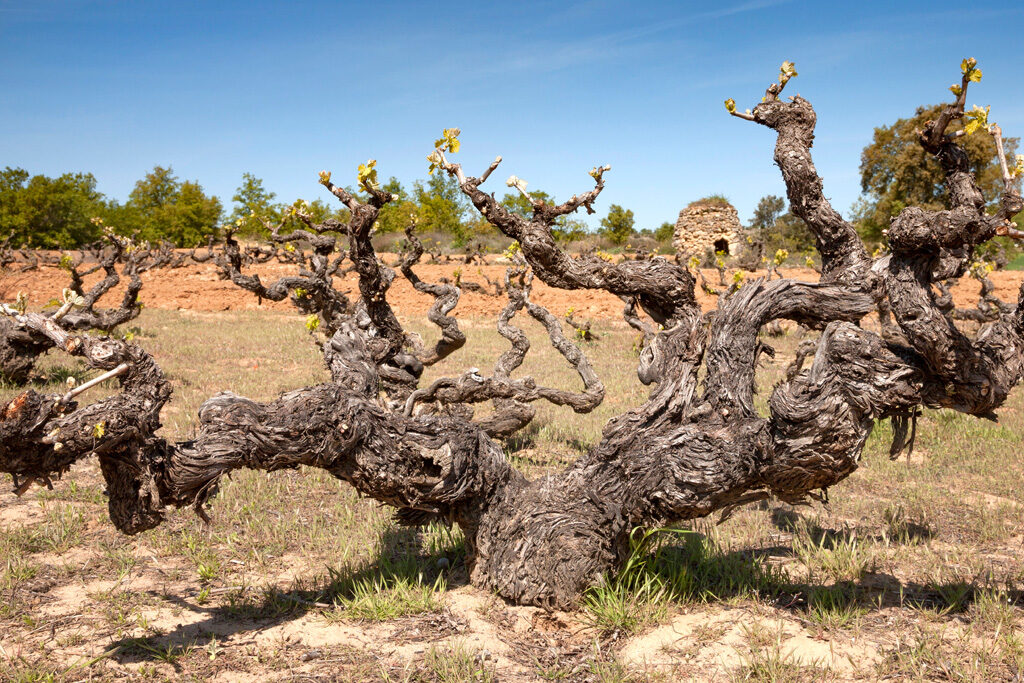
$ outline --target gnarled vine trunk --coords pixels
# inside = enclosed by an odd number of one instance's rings
[[[870,259],[855,231],[826,201],[810,155],[816,113],[803,97],[781,102],[786,73],[751,113],[738,115],[777,131],[776,154],[794,212],[814,231],[823,266],[819,283],[757,280],[731,290],[708,317],[700,315],[691,272],[662,258],[609,263],[595,256],[572,257],[558,249],[550,228],[559,217],[591,205],[603,188],[605,167],[592,170],[596,188],[557,206],[529,198],[535,210],[529,219],[509,212],[480,187],[501,159],[477,179],[446,159],[450,145],[437,148],[430,161],[457,179],[462,190],[486,219],[519,244],[533,275],[555,288],[607,290],[625,299],[627,320],[645,332],[638,374],[652,389],[647,403],[610,421],[591,451],[561,472],[529,481],[511,466],[490,434],[507,433],[530,419],[529,402],[543,398],[587,411],[604,393],[583,355],[562,337],[558,321],[528,302],[528,275],[512,272],[506,282],[510,300],[499,324],[513,347],[488,378],[475,371],[418,389],[418,368],[461,347],[463,337],[447,314],[457,290],[421,283],[416,287],[433,295],[442,338],[431,350],[410,343],[386,300],[393,273],[377,260],[368,239],[378,211],[392,198],[365,178],[366,204],[322,176],[322,181],[352,212],[349,224],[312,225],[304,237],[327,250],[325,232],[342,227],[348,234],[351,259],[359,276],[360,299],[351,309],[328,292],[304,289],[328,281],[332,266],[325,252],[304,280],[268,286],[240,274],[240,256],[222,263],[226,276],[264,297],[283,298],[296,289],[325,301],[316,310],[331,327],[322,348],[333,381],[260,403],[225,392],[202,405],[196,439],[172,444],[155,434],[170,387],[152,358],[134,343],[74,334],[40,314],[14,314],[14,324],[120,378],[120,394],[80,408],[73,394],[46,397],[28,390],[0,410],[0,470],[13,474],[18,490],[66,470],[76,459],[95,453],[109,484],[111,520],[129,534],[159,525],[166,507],[192,505],[201,511],[222,476],[240,467],[273,470],[304,464],[325,469],[369,496],[397,508],[400,520],[414,525],[439,516],[459,525],[465,532],[471,581],[518,603],[558,607],[573,605],[581,593],[622,562],[631,529],[676,523],[769,497],[796,503],[812,498],[853,472],[875,420],[893,417],[899,449],[917,406],[942,406],[977,415],[990,415],[1024,374],[1024,306],[1020,303],[972,340],[960,333],[932,292],[931,282],[963,272],[973,247],[1000,232],[1023,204],[1008,170],[1001,211],[987,216],[963,154],[944,128],[961,113],[969,75],[963,77],[962,94],[921,136],[946,169],[952,207],[945,211],[906,210],[892,223],[890,256]],[[782,317],[823,331],[807,370],[798,366],[773,391],[767,420],[753,410],[754,375],[761,327]],[[509,377],[527,351],[510,320],[522,308],[544,322],[553,342],[581,376],[584,392],[561,392]],[[890,309],[907,343],[900,346],[856,325],[882,302]],[[467,411],[443,408],[493,400],[497,417],[474,422]],[[637,305],[652,318],[658,329],[637,317]]]

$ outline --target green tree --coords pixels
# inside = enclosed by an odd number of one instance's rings
[[[293,203],[297,205],[301,204],[302,211],[310,216],[313,221],[317,223],[321,223],[332,217],[347,222],[349,215],[346,207],[344,216],[340,216],[340,210],[336,209],[322,199],[318,198],[310,202],[298,199]]]
[[[140,238],[152,241],[165,239],[180,247],[195,247],[205,242],[207,236],[215,233],[222,213],[222,205],[218,198],[206,195],[196,181],[179,181],[173,174],[173,168],[156,166],[153,170],[137,182],[129,197],[127,208],[135,213],[141,227]]]
[[[606,237],[615,244],[622,244],[626,242],[633,233],[635,221],[633,210],[628,210],[617,204],[612,204],[609,208],[608,215],[600,220],[601,230],[601,234]]]
[[[418,180],[414,186],[414,194],[420,229],[424,231],[434,231],[452,234],[454,246],[464,246],[473,236],[472,228],[464,221],[468,207],[456,180],[445,173],[433,173],[425,185]]]
[[[555,223],[552,227],[552,234],[558,242],[565,243],[581,239],[588,233],[586,222],[568,215],[563,215],[556,219]],[[501,204],[512,212],[529,219],[533,216],[533,207],[529,200],[519,191],[506,193],[501,200]],[[555,197],[542,190],[534,190],[529,193],[534,198],[552,204],[556,203]]]
[[[584,239],[589,232],[587,224],[582,220],[565,216],[561,216],[552,228],[552,234],[555,239],[560,242],[565,243]]]
[[[783,198],[773,195],[768,195],[760,198],[749,227],[753,230],[764,231],[768,230],[774,226],[777,220],[783,213],[786,207],[786,203]]]
[[[794,215],[791,211],[787,212],[777,218],[771,231],[771,239],[767,242],[771,253],[780,248],[793,253],[808,251],[815,247],[815,241],[814,236],[803,220]]]
[[[133,207],[145,214],[152,214],[171,204],[176,196],[180,185],[171,167],[154,166],[154,169],[137,182],[129,196],[129,201]]]
[[[218,198],[205,195],[201,186],[195,181],[185,181],[181,184],[178,196],[174,204],[175,210],[175,219],[169,240],[182,247],[191,247],[204,243],[209,235],[215,234],[223,212],[222,205]]]
[[[274,202],[276,194],[265,189],[262,180],[253,174],[247,172],[242,175],[242,182],[232,197],[234,207],[229,217],[229,221],[233,223],[241,222],[238,232],[244,236],[265,236],[267,231],[260,218],[274,223],[281,219],[282,207]]]
[[[533,207],[529,200],[519,191],[506,193],[501,200],[500,204],[512,212],[528,219],[533,217]],[[545,202],[553,204],[555,202],[554,197],[543,191],[539,190],[529,191],[532,198]]]
[[[22,245],[26,238],[21,212],[21,204],[26,182],[30,176],[26,170],[19,168],[14,168],[7,166],[0,174],[0,239],[6,239],[13,231],[14,235],[13,241],[15,245]]]
[[[814,236],[802,220],[786,209],[786,202],[783,198],[773,195],[766,195],[759,200],[748,228],[756,233],[759,238],[763,240],[768,253],[772,254],[779,249],[784,249],[792,253],[797,253],[814,248]]]
[[[665,221],[656,229],[655,229],[653,234],[654,238],[660,242],[671,242],[674,236],[675,226],[672,222]]]
[[[650,238],[662,243],[670,243],[674,236],[674,224],[670,222],[665,221],[655,229],[645,228],[636,232],[640,236]]]
[[[47,248],[72,248],[100,238],[101,230],[90,219],[105,214],[106,208],[104,197],[96,188],[96,178],[90,174],[67,173],[55,178],[39,175],[31,176],[24,169],[7,167],[0,174],[0,232],[3,238],[14,232],[13,244]]]
[[[381,233],[400,233],[404,231],[414,217],[418,217],[418,207],[398,180],[393,176],[382,186],[382,190],[398,197],[399,198],[385,205],[381,210],[378,217],[377,231]]]
[[[876,128],[872,143],[863,149],[860,169],[863,200],[854,207],[854,217],[863,236],[870,240],[882,240],[882,229],[887,229],[892,218],[907,206],[918,206],[924,209],[936,210],[948,207],[944,177],[941,167],[932,155],[926,153],[918,141],[918,133],[927,121],[936,119],[943,104],[918,108],[913,117],[899,120],[890,125]],[[994,141],[986,132],[979,132],[959,139],[971,162],[971,169],[987,202],[994,203],[1002,192],[1002,182]],[[1019,141],[1016,137],[1003,141],[1011,163]],[[962,128],[962,121],[953,121],[947,132],[953,132]]]

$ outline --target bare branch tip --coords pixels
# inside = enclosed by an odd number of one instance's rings
[[[495,159],[488,167],[480,177],[479,182],[481,184],[487,180],[491,174],[498,166],[502,162],[502,158],[499,154]]]
[[[107,380],[125,373],[129,368],[128,364],[121,362],[117,367],[67,391],[60,400],[61,403],[65,404],[71,401],[74,397]]]

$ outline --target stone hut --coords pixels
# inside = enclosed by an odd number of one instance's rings
[[[743,230],[736,209],[724,199],[708,198],[695,201],[681,211],[675,225],[673,244],[678,254],[703,257],[708,251],[723,251],[728,255],[734,256],[738,255],[743,239]]]

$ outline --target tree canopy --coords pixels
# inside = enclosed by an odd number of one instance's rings
[[[949,208],[945,178],[940,162],[925,151],[919,140],[919,133],[928,122],[937,118],[944,105],[920,106],[912,117],[899,119],[890,125],[875,128],[872,143],[863,149],[860,166],[862,199],[854,208],[855,218],[864,237],[870,240],[881,240],[883,231],[889,227],[891,219],[908,206],[917,206],[927,210]],[[996,201],[1003,189],[995,145],[991,136],[986,134],[964,135],[958,142],[967,153],[972,171],[989,207]],[[1012,166],[1019,138],[1005,138],[1005,150]],[[954,133],[963,128],[963,121],[955,120],[948,129]]]
[[[444,174],[436,173],[430,175],[426,183],[418,181],[414,184],[414,196],[419,209],[418,213],[419,223],[423,231],[433,231],[453,234],[455,246],[462,246],[471,239],[473,232],[466,220],[470,207],[459,188],[458,182]]]
[[[749,227],[754,230],[765,231],[773,227],[778,219],[785,212],[786,203],[783,198],[773,195],[766,195],[760,199],[757,205]]]
[[[622,244],[626,242],[633,233],[635,223],[633,210],[624,209],[621,205],[613,204],[609,207],[608,215],[600,220],[601,230],[601,234],[616,244]]]
[[[203,243],[209,235],[215,234],[223,211],[221,201],[216,196],[207,196],[197,181],[179,181],[170,167],[157,166],[137,182],[126,205],[128,224],[119,226],[122,230],[130,227],[136,229],[141,238],[152,241],[165,239],[181,247],[194,247]]]
[[[584,238],[588,231],[586,223],[579,219],[568,215],[564,215],[557,218],[551,232],[557,241],[568,242]],[[506,192],[501,201],[501,205],[516,214],[525,218],[533,216],[533,208],[528,199],[520,192]],[[533,190],[529,192],[532,198],[552,204],[557,203],[555,197],[542,190]]]
[[[238,223],[239,233],[243,235],[261,235],[266,230],[260,218],[272,221],[279,220],[281,213],[280,205],[273,203],[277,193],[267,191],[263,185],[263,181],[251,173],[247,172],[242,175],[242,182],[232,197],[235,206],[228,218],[230,222]]]
[[[788,210],[785,198],[773,195],[766,195],[759,200],[748,228],[756,232],[767,248],[771,252],[781,249],[794,253],[803,252],[813,249],[815,245],[813,235],[803,220],[793,214],[792,210]]]
[[[199,246],[215,233],[222,220],[236,225],[236,235],[253,240],[268,236],[267,224],[287,220],[288,203],[266,187],[263,179],[250,172],[244,172],[227,208],[218,197],[207,193],[198,180],[181,180],[170,166],[156,166],[136,182],[126,202],[120,202],[99,192],[96,178],[90,173],[67,173],[57,177],[33,175],[25,169],[8,167],[0,172],[0,239],[13,233],[12,245],[65,249],[76,248],[101,238],[101,228],[92,221],[96,216],[120,234],[154,242],[167,241],[181,247]],[[444,174],[435,173],[407,188],[395,176],[380,184],[380,189],[398,198],[382,207],[374,230],[379,233],[401,233],[415,220],[418,232],[449,235],[453,246],[461,247],[481,235],[498,233],[485,219],[473,214],[456,181]],[[601,233],[617,244],[623,244],[636,233],[632,211],[615,204],[601,223]],[[558,217],[552,229],[554,237],[564,244],[594,234],[583,219],[570,215]],[[332,207],[321,198],[310,200],[295,199],[315,222],[331,217],[347,222],[349,209]],[[529,200],[518,192],[508,192],[501,200],[502,206],[525,218],[534,212]],[[554,204],[557,198],[543,190],[533,190],[530,197]],[[666,223],[658,229],[656,239],[671,239],[672,224]],[[367,199],[361,188],[346,188],[355,196]]]
[[[54,248],[93,241],[99,237],[100,230],[90,219],[102,215],[108,211],[102,195],[97,191],[95,177],[87,173],[67,173],[55,178],[39,175],[30,176],[24,169],[7,167],[0,174],[0,232],[4,238],[13,233],[13,244],[45,248]]]

